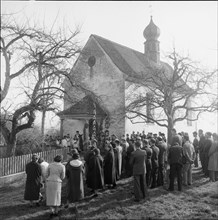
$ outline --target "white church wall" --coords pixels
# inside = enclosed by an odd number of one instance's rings
[[[125,128],[125,133],[129,133],[129,135],[133,131],[137,132],[138,131],[140,132],[145,131],[145,133],[151,132],[154,133],[162,132],[166,134],[167,130],[165,127],[163,127],[159,126],[154,123],[148,123],[143,120],[139,117],[138,117],[134,119],[129,120],[131,119],[126,118],[125,123],[126,121]],[[125,89],[126,87],[125,94],[125,99],[126,103],[125,104],[126,106],[140,94],[141,94],[144,96],[150,91],[145,87],[139,86],[138,87],[136,83],[128,82],[130,81],[125,81]],[[141,111],[146,115],[146,107],[145,105],[142,109],[141,107]],[[153,114],[157,115],[159,113],[157,112],[153,112]],[[130,116],[132,115],[130,114],[129,114]]]
[[[73,69],[74,73],[86,90],[93,93],[101,100],[99,104],[106,113],[109,113],[110,117],[110,125],[109,130],[111,134],[115,134],[119,137],[125,133],[125,118],[123,117],[124,113],[125,98],[124,89],[125,89],[124,84],[123,75],[115,65],[111,61],[105,53],[101,50],[93,38],[87,44],[86,50],[91,51],[89,56],[85,56],[78,59],[76,64]],[[95,56],[96,62],[93,67],[89,67],[88,62],[88,58],[91,56]]]

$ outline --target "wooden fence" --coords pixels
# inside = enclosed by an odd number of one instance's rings
[[[19,156],[4,158],[0,158],[0,177],[9,175],[25,171],[25,167],[27,163],[31,161],[32,154],[26,154],[28,155],[23,155]],[[67,159],[67,155],[68,149],[66,148],[62,148],[64,149],[59,149],[47,151],[39,152],[36,154],[40,156],[38,157],[43,157],[46,162],[51,163],[56,155],[63,155],[63,161],[66,161]]]

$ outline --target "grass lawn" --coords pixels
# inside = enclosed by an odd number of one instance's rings
[[[204,177],[200,169],[194,167],[193,176],[193,185],[188,187],[184,187],[182,192],[177,192],[177,185],[174,192],[168,192],[162,187],[153,189],[149,189],[150,197],[150,201],[143,200],[138,203],[134,202],[134,198],[132,193],[133,189],[133,182],[132,178],[123,179],[119,181],[116,189],[106,190],[100,192],[98,197],[93,198],[87,195],[85,199],[78,203],[78,213],[76,213],[73,204],[68,209],[60,208],[60,217],[56,217],[56,219],[124,219],[218,219],[218,182],[209,182],[209,179]],[[24,201],[24,182],[14,183],[9,186],[0,189],[0,193],[1,197],[0,202],[0,219],[14,220],[23,219],[37,219],[41,220],[45,219],[49,219],[49,208],[44,205],[37,207],[30,208],[27,201]],[[66,199],[65,183],[64,181],[62,194],[63,194],[62,202],[65,203]]]

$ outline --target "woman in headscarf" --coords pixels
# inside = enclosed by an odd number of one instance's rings
[[[62,156],[60,155],[56,155],[54,159],[54,163],[51,163],[48,167],[48,176],[46,182],[46,205],[49,206],[50,206],[51,212],[50,217],[57,216],[58,214],[58,208],[61,204],[61,193],[62,181],[65,177],[65,166],[61,163],[62,159]]]
[[[84,166],[81,160],[80,159],[79,153],[75,151],[76,152],[71,153],[72,158],[71,159],[66,165],[66,169],[67,185],[67,203],[64,208],[68,208],[69,204],[70,203],[74,203],[84,198],[84,185],[83,178]],[[75,208],[77,209],[76,205],[75,203]]]
[[[104,158],[104,163],[103,167],[104,173],[104,183],[109,187],[113,186],[114,188],[116,185],[116,173],[115,162],[115,158],[113,148],[111,144],[110,145],[110,141],[106,141],[105,148],[107,152]]]

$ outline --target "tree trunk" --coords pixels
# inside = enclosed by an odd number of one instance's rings
[[[6,156],[9,157],[15,156],[16,146],[16,137],[13,138],[8,142],[7,147]]]
[[[43,110],[42,112],[42,116],[41,127],[41,133],[44,141],[44,135],[45,125],[46,111]]]
[[[168,124],[167,135],[167,139],[168,145],[171,143],[172,139],[172,130],[174,127],[174,123],[172,119],[170,118],[168,118]]]

